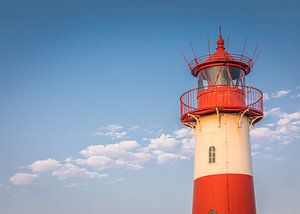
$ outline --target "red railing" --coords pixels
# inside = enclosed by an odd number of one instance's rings
[[[214,110],[217,108],[232,111],[237,111],[242,110],[248,108],[250,113],[256,115],[263,115],[263,93],[259,90],[255,88],[247,86],[238,86],[237,88],[229,87],[228,86],[228,90],[224,90],[227,86],[202,87],[200,92],[198,88],[192,89],[184,93],[180,98],[180,110],[181,118],[186,117],[188,113],[204,114],[210,110]],[[208,96],[209,94],[213,96],[217,94],[219,96],[213,102],[209,102],[205,100],[206,103],[200,103],[205,101],[199,98],[205,93],[209,99],[213,98]],[[236,105],[236,102],[233,102],[236,97],[237,92],[238,93],[242,94],[242,98],[245,100],[242,100],[241,105]]]
[[[237,54],[230,54],[230,56],[220,57],[219,59],[213,58],[210,57],[213,55],[207,55],[195,58],[189,63],[189,67],[191,68],[195,68],[196,66],[205,62],[225,62],[230,61],[230,58],[228,57],[232,57],[236,60],[235,61],[248,65],[251,68],[253,65],[253,63],[251,59],[243,55]]]
[[[198,88],[195,88],[188,91],[181,95],[180,100],[180,115],[181,117],[186,114],[197,110],[197,100]]]

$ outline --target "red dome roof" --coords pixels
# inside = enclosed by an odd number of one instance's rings
[[[224,41],[222,37],[220,36],[217,41],[217,47],[215,53],[211,54],[208,59],[203,62],[207,62],[225,60],[235,61],[237,60],[226,51],[225,50],[224,45]]]
[[[224,41],[221,35],[218,39],[217,42],[217,47],[215,52],[214,53],[207,56],[196,58],[189,64],[191,69],[192,74],[197,77],[198,72],[203,69],[209,67],[215,66],[226,65],[235,67],[239,67],[239,68],[244,70],[246,75],[250,72],[252,65],[252,60],[242,55],[235,54],[231,54],[226,51],[224,47]]]

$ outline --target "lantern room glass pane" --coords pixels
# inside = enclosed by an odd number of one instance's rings
[[[208,85],[207,81],[204,76],[202,71],[198,73],[198,90],[201,91],[205,90],[205,89]]]
[[[218,85],[234,87],[235,86],[244,85],[245,83],[245,75],[243,70],[239,68],[231,66],[215,66],[207,68],[206,68],[201,71],[198,76],[199,80],[199,86],[203,87],[206,82],[204,82],[206,79],[209,86],[213,86]]]
[[[235,67],[230,66],[228,67],[230,74],[230,75],[233,81],[234,85],[234,86],[243,85],[245,84],[245,80],[244,76],[245,78],[244,71],[242,69]]]
[[[236,67],[229,66],[228,69],[229,69],[232,80],[235,80],[239,79],[241,71],[242,70]]]
[[[207,79],[209,84],[212,85],[217,85],[230,86],[231,84],[231,80],[228,74],[227,70],[225,66],[213,66],[215,67],[211,67],[204,69],[205,75]]]
[[[204,69],[205,77],[206,77],[209,84],[210,85],[215,85],[216,80],[219,72],[221,71],[219,70],[223,67],[217,66],[213,66],[215,67],[211,67]]]

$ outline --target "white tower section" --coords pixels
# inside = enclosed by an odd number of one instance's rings
[[[222,113],[221,115],[213,114],[201,117],[194,130],[196,139],[195,148],[194,179],[196,179],[207,175],[226,174],[241,174],[252,175],[251,151],[249,133],[249,121],[248,117],[243,117],[239,114]]]

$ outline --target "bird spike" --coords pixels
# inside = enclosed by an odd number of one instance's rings
[[[254,65],[255,65],[260,55],[260,53],[259,51],[255,58],[253,64]]]
[[[210,52],[210,42],[209,37],[207,37],[208,47],[209,57],[211,55]]]
[[[189,69],[190,71],[191,69],[191,68],[187,59],[183,51],[181,49],[180,51],[183,57],[185,62],[187,65]]]
[[[197,58],[194,48],[191,42],[190,43],[190,47],[191,47],[195,60]]]
[[[258,48],[258,43],[255,48],[251,57],[251,60],[253,60],[255,56],[256,52]]]
[[[229,48],[230,36],[228,34],[227,40],[227,44],[226,49],[228,52]]]
[[[243,47],[242,53],[240,59],[241,61],[244,56],[245,49],[247,44],[248,39],[246,39]]]

